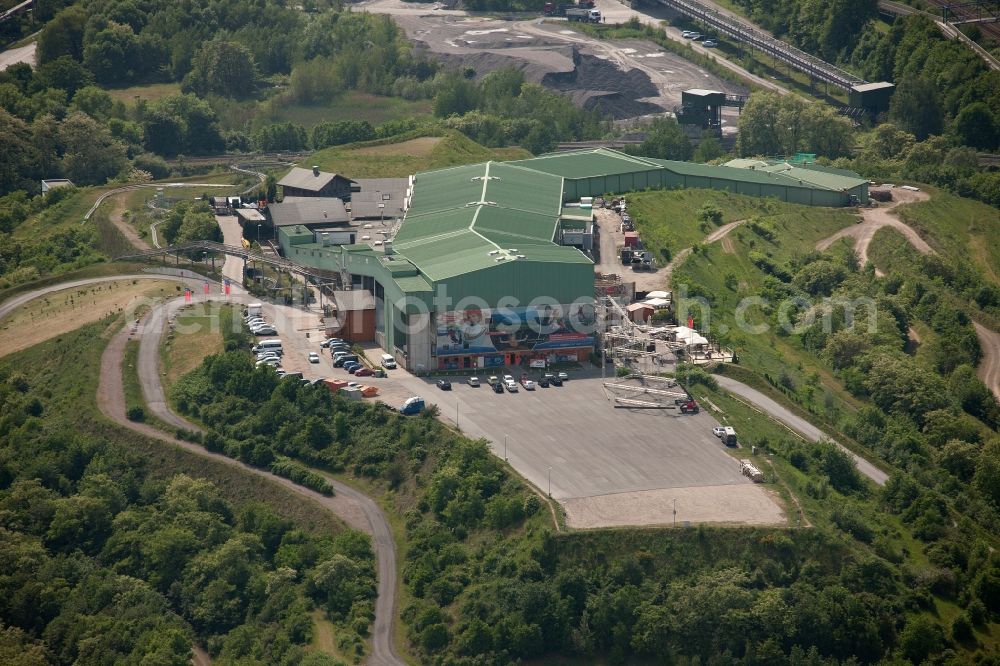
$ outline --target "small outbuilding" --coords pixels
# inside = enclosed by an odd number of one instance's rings
[[[43,195],[54,189],[62,187],[74,187],[74,184],[68,179],[47,179],[41,181],[41,191]]]

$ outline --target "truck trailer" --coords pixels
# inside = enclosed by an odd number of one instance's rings
[[[601,15],[599,10],[593,9],[588,9],[579,8],[566,10],[565,14],[568,21],[573,22],[601,23]]]

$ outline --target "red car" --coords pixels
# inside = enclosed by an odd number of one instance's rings
[[[370,376],[374,376],[374,372],[371,368],[363,367],[356,370],[353,374],[357,377]]]

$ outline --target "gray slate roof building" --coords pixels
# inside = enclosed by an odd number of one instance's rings
[[[296,167],[290,170],[277,184],[283,188],[284,196],[337,196],[343,198],[349,198],[354,181],[341,175],[321,171],[318,167],[307,169]]]
[[[348,225],[349,217],[341,199],[329,197],[303,197],[294,201],[271,204],[267,207],[274,227],[292,226],[296,225],[311,226],[320,225],[325,226]]]
[[[382,179],[358,179],[356,189],[353,190],[351,198],[351,214],[354,219],[373,219],[402,217],[404,210],[404,200],[409,181],[405,178],[384,178]],[[379,204],[384,204],[384,208],[380,208]]]

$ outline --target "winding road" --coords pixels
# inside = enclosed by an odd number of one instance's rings
[[[102,356],[97,400],[100,411],[113,422],[146,436],[183,449],[189,452],[242,470],[286,487],[301,496],[314,501],[352,527],[371,535],[376,554],[378,579],[374,621],[372,627],[372,649],[367,663],[373,666],[405,666],[393,643],[393,629],[396,612],[397,573],[394,540],[385,514],[372,499],[347,485],[328,477],[337,494],[328,497],[264,470],[252,467],[224,455],[207,451],[200,445],[178,439],[148,424],[133,422],[126,418],[122,366],[126,343],[133,337],[132,326],[126,326],[112,338]],[[176,427],[202,432],[202,428],[170,412],[161,383],[158,350],[169,315],[185,304],[182,296],[156,307],[147,315],[135,333],[140,342],[138,371],[143,393],[150,409],[157,417]],[[173,271],[169,274],[130,274],[84,279],[60,283],[21,294],[0,305],[0,319],[27,302],[53,292],[75,287],[124,279],[154,279],[204,283],[204,277],[187,271]]]
[[[793,412],[758,390],[724,375],[713,375],[723,389],[742,398],[770,417],[778,421],[811,442],[826,440],[832,441],[853,459],[859,472],[879,485],[885,485],[888,475],[870,462],[858,456],[842,445],[834,440],[821,430]]]
[[[978,376],[1000,401],[1000,334],[993,330],[977,322],[972,322],[981,346],[983,356],[977,370]]]
[[[861,209],[862,223],[845,228],[816,243],[816,250],[825,251],[835,242],[842,238],[851,237],[855,239],[855,248],[862,266],[868,263],[868,249],[877,231],[884,227],[891,227],[900,233],[922,254],[934,254],[935,252],[917,232],[900,220],[896,214],[889,212],[902,204],[929,200],[927,193],[910,191],[897,188],[892,190],[894,200],[889,206]],[[876,267],[876,275],[880,276],[885,275]]]

